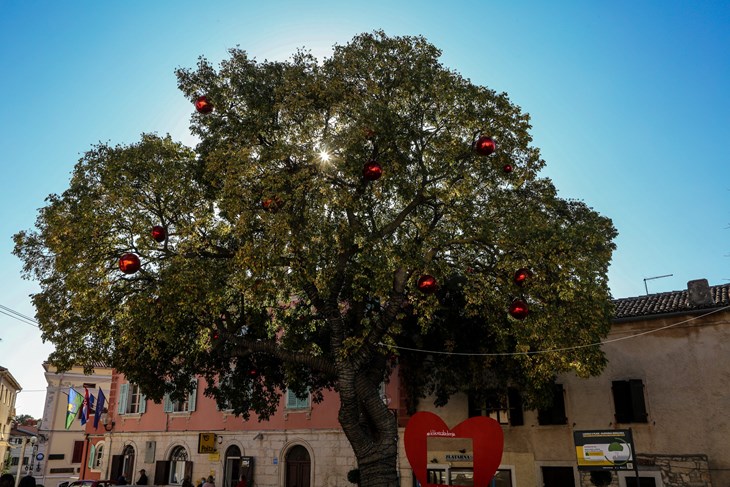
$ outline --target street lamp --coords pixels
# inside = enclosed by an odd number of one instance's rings
[[[33,475],[33,468],[37,453],[38,449],[38,439],[35,435],[30,438],[30,442],[32,447],[32,455],[30,460],[30,464],[28,468],[29,475]],[[40,470],[40,462],[38,465],[38,470]]]

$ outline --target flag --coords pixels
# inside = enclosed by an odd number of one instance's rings
[[[66,417],[65,429],[69,429],[79,411],[79,409],[83,401],[83,396],[76,391],[72,388],[69,388],[68,403]]]
[[[98,395],[96,403],[95,415],[94,420],[94,428],[97,429],[98,427],[99,421],[103,412],[105,401],[105,397],[102,390],[99,387]]]
[[[84,387],[85,392],[80,413],[80,419],[81,425],[85,425],[89,417],[90,405],[90,397],[88,389]]]

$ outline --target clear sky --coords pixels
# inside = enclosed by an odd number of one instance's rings
[[[670,277],[646,281],[650,293],[685,289],[687,281],[705,277],[712,285],[730,281],[730,158],[726,152],[730,134],[730,3],[725,1],[619,0],[608,2],[564,1],[423,1],[371,0],[366,2],[328,1],[129,1],[123,2],[0,0],[0,92],[4,99],[0,117],[0,165],[4,177],[0,194],[0,305],[34,317],[29,295],[37,290],[36,283],[22,280],[20,261],[12,255],[12,234],[32,227],[47,194],[63,192],[79,155],[97,142],[134,143],[142,132],[170,133],[174,139],[193,144],[188,128],[192,107],[176,88],[175,67],[193,67],[201,54],[216,63],[227,56],[227,48],[239,46],[257,59],[284,60],[300,47],[307,47],[319,58],[330,56],[332,45],[345,43],[357,34],[382,28],[388,35],[423,35],[443,51],[442,62],[477,83],[505,93],[532,116],[534,142],[548,163],[544,175],[553,179],[562,197],[582,200],[612,220],[620,233],[609,276],[613,297],[645,295],[645,278],[674,274]],[[41,364],[52,348],[41,342],[39,329],[0,313],[0,365],[8,368],[24,389],[17,402],[18,413],[41,417],[46,385]]]

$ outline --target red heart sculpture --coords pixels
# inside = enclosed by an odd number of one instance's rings
[[[502,429],[496,421],[488,417],[480,416],[467,419],[450,430],[440,417],[430,412],[418,412],[412,416],[405,429],[404,440],[406,455],[414,472],[422,487],[441,485],[446,484],[427,484],[427,472],[428,438],[438,437],[453,438],[471,438],[473,449],[473,486],[478,487],[486,487],[495,474],[500,464],[504,446]]]

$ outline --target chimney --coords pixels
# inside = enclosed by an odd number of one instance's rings
[[[687,282],[689,302],[691,306],[708,306],[714,304],[709,285],[707,279],[699,279]]]

